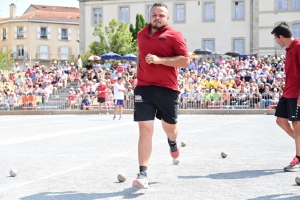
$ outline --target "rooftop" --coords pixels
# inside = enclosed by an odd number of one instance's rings
[[[22,16],[18,16],[12,19],[13,20],[39,20],[51,21],[55,21],[74,22],[79,22],[79,13],[73,12],[61,12],[51,11],[37,10],[23,15]]]
[[[63,12],[72,12],[79,13],[79,8],[75,7],[59,6],[55,6],[43,5],[31,4],[27,10],[26,10],[24,14],[26,13],[28,9],[32,7],[38,10],[48,11]]]

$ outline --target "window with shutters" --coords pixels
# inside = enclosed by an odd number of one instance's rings
[[[2,47],[2,52],[7,52],[7,47],[5,46]]]
[[[41,27],[40,34],[40,38],[45,39],[47,39],[47,28],[43,27]]]
[[[24,38],[24,27],[22,27],[18,26],[17,29],[17,38],[20,39]]]
[[[61,29],[61,40],[68,40],[68,30],[66,29]]]
[[[2,40],[6,40],[7,38],[7,29],[5,28],[4,27],[2,31],[3,33]]]
[[[61,48],[61,60],[68,60],[68,56],[69,52],[68,53],[69,47],[63,46]]]
[[[24,46],[23,45],[19,45],[18,47],[17,45],[17,56],[19,57],[23,57],[25,54],[24,50]]]
[[[48,46],[42,46],[41,44],[40,49],[40,59],[48,59]]]

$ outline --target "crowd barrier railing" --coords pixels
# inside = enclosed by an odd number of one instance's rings
[[[181,109],[275,109],[278,103],[278,99],[272,98],[264,98],[261,94],[249,93],[248,94],[242,93],[226,93],[228,94],[213,95],[207,96],[209,95],[190,97],[184,97],[180,96],[178,99],[178,108]],[[21,95],[23,96],[18,96],[13,100],[7,97],[2,97],[0,104],[0,110],[82,110],[82,102],[84,95],[75,96],[61,95],[39,96],[35,96]],[[97,97],[96,95],[89,95],[91,104],[85,107],[88,110],[100,110],[100,108]],[[123,109],[134,109],[134,95],[127,95],[126,94]],[[105,106],[106,104],[109,110],[114,109],[114,104],[113,100],[108,98],[104,105],[103,103],[101,108],[105,110]]]

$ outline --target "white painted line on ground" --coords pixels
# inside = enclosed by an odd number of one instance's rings
[[[0,189],[0,192],[3,192],[7,190],[22,186],[30,184],[34,182],[50,178],[73,171],[81,169],[92,165],[94,163],[90,163],[88,164],[82,165],[78,167],[72,168],[58,173],[49,175],[48,176],[44,176],[44,177],[29,181],[24,182],[22,183],[16,184],[12,186]]]
[[[220,126],[222,126],[238,122],[243,121],[243,120],[255,117],[256,116],[249,116],[251,117],[247,117],[237,120],[231,121],[226,123],[214,125],[215,126],[203,129],[190,132],[190,133],[194,133],[206,131],[211,129],[214,128],[214,129]]]
[[[38,181],[43,180],[50,178],[51,178],[74,171],[83,169],[90,166],[103,162],[101,161],[98,161],[83,165],[73,168],[60,172],[56,173],[46,176],[36,179],[29,181],[24,182],[22,183],[16,184],[12,186],[0,189],[0,192],[3,192],[7,190],[15,188],[19,188],[20,186],[24,186]],[[138,150],[136,147],[135,149],[129,150],[125,152],[118,154],[113,155],[108,159],[111,159],[115,157],[118,157],[124,155],[128,155],[128,154],[133,152],[137,152]],[[154,143],[153,142],[153,146],[158,145],[156,144],[162,143],[161,140],[160,142]]]
[[[4,116],[0,117],[0,121],[10,121],[23,120],[36,119],[40,119],[51,118],[56,119],[60,117],[62,117],[66,118],[66,115],[35,115],[31,116],[33,115],[27,116],[29,115],[23,115],[19,117],[15,117],[14,115],[9,115],[11,116]]]
[[[0,146],[17,144],[35,141],[46,139],[53,138],[61,136],[69,135],[73,134],[84,133],[92,131],[98,131],[110,128],[112,128],[112,125],[110,124],[108,125],[103,125],[98,127],[86,128],[82,127],[81,129],[73,130],[68,130],[56,131],[55,133],[51,133],[46,135],[42,135],[26,136],[26,138],[17,138],[5,140],[1,140],[0,142]],[[134,124],[134,122],[129,122],[131,123],[125,123],[113,125],[114,128],[119,127],[130,125]]]
[[[59,122],[55,121],[52,121],[48,122],[37,122],[29,124],[17,125],[10,126],[6,126],[0,127],[0,131],[2,129],[12,128],[19,127],[30,126],[34,126],[36,129],[36,126],[38,126],[46,124],[51,124],[56,123],[56,124]],[[64,120],[63,122],[78,121],[78,119],[73,119],[75,120]]]

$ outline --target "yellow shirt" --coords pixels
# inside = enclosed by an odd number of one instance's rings
[[[221,82],[217,80],[213,80],[212,82],[211,80],[211,84],[212,88],[216,88],[215,89],[221,84]]]
[[[225,83],[227,84],[232,88],[234,86],[235,82],[234,80],[230,80],[229,82],[229,80]]]
[[[207,80],[205,82],[205,87],[208,89],[212,88],[211,87],[211,82]]]

